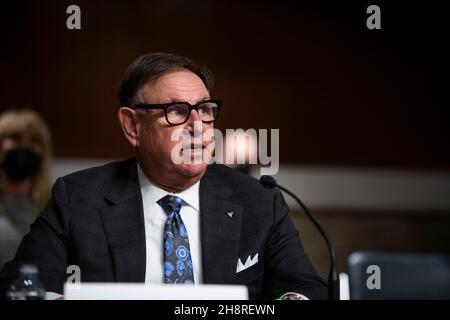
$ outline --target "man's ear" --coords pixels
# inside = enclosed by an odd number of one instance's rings
[[[126,138],[133,147],[138,147],[139,145],[138,127],[137,114],[135,110],[127,107],[120,107],[118,111],[118,119],[124,134]]]

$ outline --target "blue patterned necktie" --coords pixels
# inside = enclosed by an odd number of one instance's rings
[[[174,284],[192,284],[194,283],[192,262],[190,252],[189,240],[186,228],[180,215],[180,210],[182,206],[187,204],[184,200],[176,196],[167,195],[156,202],[161,206],[168,216],[164,228],[164,282]]]

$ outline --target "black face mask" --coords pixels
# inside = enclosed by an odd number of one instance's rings
[[[17,181],[25,179],[34,177],[38,172],[40,168],[41,164],[41,158],[34,152],[28,149],[13,149],[6,153],[4,161],[2,166],[5,171],[8,178],[14,181]]]

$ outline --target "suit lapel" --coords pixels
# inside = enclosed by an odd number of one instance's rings
[[[109,246],[114,260],[116,280],[118,282],[145,282],[146,257],[144,220],[141,196],[137,173],[136,161],[133,161],[130,166],[122,171],[123,175],[119,176],[117,181],[113,183],[111,191],[107,194],[106,199],[110,205],[100,210],[100,214]]]
[[[227,199],[232,195],[233,191],[221,182],[224,178],[216,177],[213,166],[209,166],[201,181],[200,186],[201,236],[202,249],[203,279],[203,283],[232,283],[232,279],[235,274],[239,250],[239,243],[243,209],[241,206],[232,203]]]
[[[229,200],[234,193],[227,185],[222,183],[225,177],[219,177],[215,171],[213,166],[209,166],[200,182],[201,239],[203,279],[203,283],[232,283],[235,275],[239,250],[239,245],[243,208]],[[136,160],[127,166],[129,167],[123,169],[117,181],[113,183],[112,189],[105,197],[109,205],[99,210],[108,244],[114,261],[116,282],[144,282],[146,265],[145,228],[141,194],[137,174]]]

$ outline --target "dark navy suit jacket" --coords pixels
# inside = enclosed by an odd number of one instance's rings
[[[146,256],[144,221],[141,192],[138,181],[136,159],[126,161],[110,163],[104,166],[84,170],[58,179],[52,189],[52,197],[45,209],[31,226],[30,231],[24,238],[13,261],[6,264],[0,275],[0,285],[3,292],[16,275],[18,265],[26,261],[38,264],[40,278],[48,291],[62,293],[64,283],[69,275],[65,272],[69,265],[78,265],[81,270],[81,282],[145,282]],[[298,235],[288,215],[288,208],[281,193],[276,189],[265,189],[258,180],[231,168],[215,164],[208,167],[200,183],[201,247],[202,256],[203,282],[211,284],[243,284],[248,286],[251,299],[275,298],[288,291],[298,292],[312,299],[326,299],[327,291],[324,281],[320,278],[304,252]],[[237,273],[238,258],[244,264],[248,257],[254,258],[258,253],[258,263]],[[234,212],[230,219],[229,212]]]

